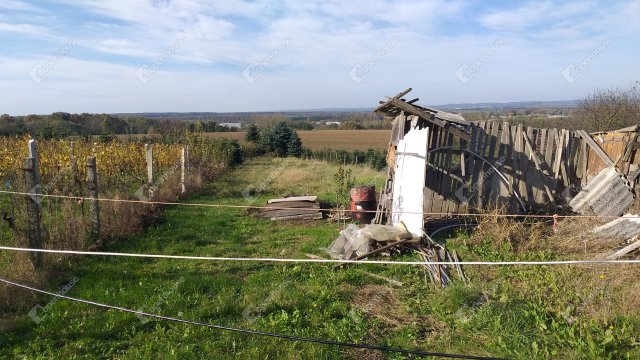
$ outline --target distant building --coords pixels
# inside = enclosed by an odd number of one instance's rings
[[[329,121],[324,123],[327,125],[338,125],[338,126],[342,123],[335,121]]]
[[[218,125],[223,126],[229,128],[235,128],[240,129],[242,126],[242,124],[238,122],[235,122],[231,123],[221,123]]]

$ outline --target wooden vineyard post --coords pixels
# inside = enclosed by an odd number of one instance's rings
[[[35,140],[29,140],[29,157],[25,158],[23,169],[24,171],[26,190],[29,194],[26,198],[27,202],[28,228],[29,247],[35,249],[42,249],[42,233],[41,210],[41,199],[38,195],[40,191],[40,186],[37,166],[38,162]],[[31,260],[35,268],[39,268],[42,263],[42,253],[36,252],[31,252]]]
[[[189,151],[190,149],[188,144],[185,148],[185,168],[187,172],[189,169]]]
[[[96,157],[87,157],[86,165],[87,169],[87,185],[90,192],[91,200],[90,204],[91,222],[91,242],[98,240],[100,236],[100,226],[99,205],[98,198],[99,194],[98,175],[96,161]]]
[[[186,175],[186,148],[183,147],[181,150],[181,193],[184,194],[186,193],[186,185],[185,181]]]
[[[153,149],[151,145],[147,144],[145,144],[145,148],[147,167],[147,177],[148,199],[152,199],[153,195],[153,191],[152,187],[153,183]]]

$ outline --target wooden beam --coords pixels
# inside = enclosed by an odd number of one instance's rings
[[[435,115],[424,111],[412,105],[402,101],[398,99],[391,99],[391,105],[403,110],[408,113],[418,116],[438,126],[443,128],[447,131],[463,139],[467,140],[471,139],[469,134],[450,124],[445,121],[435,118]]]
[[[412,88],[408,88],[403,91],[399,93],[395,96],[384,102],[375,109],[374,108],[374,112],[382,111],[383,109],[384,108],[391,104],[392,101],[395,100],[399,99],[411,91],[412,91]]]

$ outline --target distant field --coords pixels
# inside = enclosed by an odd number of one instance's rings
[[[366,150],[370,148],[383,150],[387,149],[391,131],[389,130],[313,130],[309,131],[297,131],[301,139],[304,147],[314,150],[326,148],[333,149],[356,150]],[[207,136],[218,138],[232,138],[240,141],[244,141],[245,132],[221,132],[217,133],[207,133]]]

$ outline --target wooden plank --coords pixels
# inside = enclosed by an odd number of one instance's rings
[[[269,219],[273,221],[292,220],[300,220],[304,219],[309,220],[318,220],[323,218],[323,217],[322,213],[318,212],[319,213],[311,214],[303,214],[286,216],[274,217],[273,217]]]
[[[549,175],[545,169],[543,168],[541,160],[539,159],[537,155],[534,151],[530,143],[527,135],[525,133],[524,138],[525,145],[532,154],[532,159],[536,168],[540,174],[544,177],[541,182],[543,184],[544,190],[548,197],[549,201],[555,201],[551,191],[547,185],[544,178],[548,177]],[[543,200],[539,201],[536,198],[536,202],[542,204]]]
[[[489,140],[487,156],[488,161],[495,166],[497,149],[498,140],[500,132],[499,133],[500,123],[497,121],[492,121],[491,124],[490,136]],[[485,195],[484,204],[496,203],[497,197],[499,193],[499,187],[494,186],[494,179],[500,177],[494,173],[492,168],[492,174],[490,178],[485,181],[487,187],[487,191],[485,191]]]
[[[529,171],[532,164],[533,151],[528,151],[525,145],[525,138],[530,134],[532,135],[530,128],[523,126],[519,136],[523,136],[520,139],[521,158],[520,156],[520,168],[522,172],[521,191],[521,196],[526,197],[525,202],[528,202],[529,207],[535,207],[534,192],[534,188],[533,175],[535,175],[535,171]]]
[[[442,208],[444,200],[444,198],[440,195],[434,192],[433,194],[432,205],[432,213],[438,213],[438,214],[442,213]],[[438,215],[436,216],[440,217],[443,215]]]
[[[431,167],[431,172],[433,180],[432,188],[436,194],[440,194],[443,177],[442,170],[441,172],[444,156],[444,151],[438,151],[434,153],[434,158],[433,163],[434,167]],[[439,148],[444,146],[444,140],[443,140],[446,136],[446,132],[442,129],[438,127],[438,133],[434,140],[435,142],[434,148]],[[434,212],[440,212],[442,208],[438,207],[439,208],[434,208]]]
[[[479,158],[475,168],[480,170],[477,180],[477,208],[483,208],[487,205],[486,198],[487,183],[490,179],[487,179],[487,172],[489,168],[487,164]],[[486,122],[482,122],[481,143],[479,143],[479,153],[483,158],[487,159],[489,151],[489,146],[491,134],[491,130],[490,129],[493,121],[488,121]]]
[[[586,131],[582,130],[578,130],[577,132],[584,140],[587,144],[602,161],[609,167],[615,166],[614,162],[611,159],[593,139]]]
[[[321,208],[318,202],[312,202],[300,201],[298,202],[293,202],[275,203],[267,204],[263,210],[269,211],[278,209],[287,208],[300,208],[317,209]]]
[[[453,170],[452,164],[453,150],[449,149],[446,152],[444,160],[443,169],[447,172],[443,172],[442,190],[441,193],[446,199],[451,199],[453,196],[453,192],[450,190],[454,182],[451,176],[452,168]],[[446,145],[447,147],[451,147],[453,144],[453,134],[447,134]]]
[[[582,154],[581,155],[582,163],[581,167],[582,175],[582,179],[581,183],[583,186],[587,184],[588,178],[588,174],[589,152],[589,148],[587,142],[582,139],[581,137],[581,150]]]
[[[567,158],[569,157],[571,148],[570,141],[570,134],[568,130],[563,130],[564,135],[563,139],[563,143],[564,149],[562,153],[562,156],[560,160],[560,167],[563,180],[564,186],[569,186],[570,180],[569,173],[567,169]]]
[[[319,213],[321,209],[315,208],[316,209],[310,208],[299,208],[295,209],[278,209],[261,211],[257,216],[262,218],[281,217],[299,215],[304,214],[309,215],[307,214],[312,214]]]
[[[558,130],[556,129],[550,129],[548,132],[546,149],[545,152],[545,162],[551,166],[552,166],[553,162],[553,156],[556,149],[556,142],[558,135]],[[550,170],[553,171],[553,169]]]
[[[317,196],[300,196],[296,197],[292,197],[273,199],[268,200],[268,204],[280,203],[287,202],[314,202],[317,200]]]
[[[546,144],[547,134],[548,130],[545,128],[541,129],[540,130],[540,146],[538,152],[544,159],[546,148],[547,142]]]
[[[544,184],[544,179],[538,165],[536,163],[539,159],[539,148],[538,143],[539,129],[528,127],[525,138],[525,149],[529,156],[529,171],[531,174],[527,176],[529,178],[528,183],[531,187],[532,197],[532,202],[540,206],[545,204],[544,186],[540,186]],[[527,140],[529,143],[527,146]]]
[[[502,157],[503,161],[501,169],[505,176],[507,180],[507,184],[502,183],[500,190],[500,197],[508,200],[510,204],[512,201],[511,197],[513,180],[512,172],[512,168],[509,166],[511,162],[512,151],[511,140],[511,125],[507,122],[503,122],[502,127],[502,131],[500,140],[501,144],[500,146],[503,150],[500,153]]]
[[[434,189],[435,184],[435,180],[434,178],[436,174],[434,170],[430,168],[435,164],[436,158],[438,154],[435,152],[428,152],[431,150],[437,148],[437,136],[440,128],[435,126],[429,126],[429,136],[427,158],[427,168],[425,176],[425,186]]]
[[[556,148],[553,165],[552,167],[553,175],[555,179],[559,179],[561,175],[560,172],[560,167],[563,151],[564,153],[564,131],[560,129],[557,139],[556,144]]]
[[[432,210],[433,204],[433,191],[429,188],[425,186],[424,190],[423,191],[424,203],[423,210],[424,208],[424,213],[430,213],[435,212]],[[428,216],[432,216],[430,215],[425,215]]]
[[[514,144],[513,167],[515,177],[514,186],[518,191],[521,197],[523,202],[527,203],[528,199],[527,196],[527,192],[525,180],[525,175],[523,168],[525,158],[524,149],[523,142],[524,144],[523,135],[524,129],[522,124],[518,124],[516,128],[512,128],[512,134],[514,137]]]
[[[469,150],[473,152],[477,152],[477,142],[478,134],[480,129],[476,126],[471,127],[471,138],[469,142]],[[473,176],[476,158],[469,153],[468,167],[467,168],[468,178],[464,180],[468,182],[473,180]]]
[[[575,132],[570,132],[570,153],[567,166],[568,166],[568,172],[570,183],[574,184],[578,178],[577,173],[578,171],[579,151],[581,139]]]
[[[450,200],[454,196],[451,187],[455,181],[452,177],[453,176],[453,166],[451,165],[451,161],[453,157],[453,150],[448,149],[444,154],[442,169],[441,171],[442,179],[440,186],[440,193],[445,199]],[[453,146],[453,134],[447,134],[446,139],[446,147]],[[447,203],[447,208],[442,212],[449,212],[449,207]]]
[[[504,165],[506,146],[503,142],[504,126],[501,122],[496,122],[496,131],[497,131],[495,135],[497,144],[496,147],[496,152],[494,161],[494,165],[501,171],[505,170],[504,169]],[[491,188],[496,201],[500,200],[503,195],[503,191],[504,183],[501,179],[500,176],[494,175],[491,180]]]

